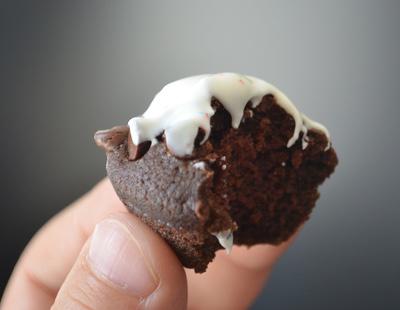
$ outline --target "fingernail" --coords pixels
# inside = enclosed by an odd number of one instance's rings
[[[155,273],[150,263],[146,258],[139,244],[126,226],[122,223],[116,220],[106,220],[96,225],[91,241],[89,249],[88,258],[89,263],[93,270],[110,281],[134,295],[143,298],[151,294],[157,286],[158,281]]]

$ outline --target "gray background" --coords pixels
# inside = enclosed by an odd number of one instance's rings
[[[3,287],[20,252],[33,233],[52,215],[86,191],[104,175],[104,154],[94,146],[92,135],[95,130],[126,123],[129,118],[142,112],[154,95],[165,83],[186,76],[208,72],[235,71],[261,77],[275,84],[287,93],[303,112],[327,125],[341,162],[336,173],[321,189],[322,193],[318,206],[295,244],[280,261],[263,293],[254,305],[254,309],[400,309],[399,295],[400,259],[399,237],[400,233],[399,182],[400,46],[400,1],[141,1],[38,1],[0,0],[0,85],[1,166],[0,253],[1,283]]]

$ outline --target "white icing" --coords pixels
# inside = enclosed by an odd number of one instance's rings
[[[317,122],[312,120],[304,114],[302,112],[303,125],[306,129],[306,132],[305,130],[303,141],[305,140],[307,144],[306,145],[303,149],[306,147],[307,147],[308,143],[307,131],[313,129],[322,132],[327,138],[328,142],[326,148],[325,146],[325,151],[329,149],[331,146],[330,134],[326,127],[321,124]]]
[[[222,170],[226,170],[227,168],[227,164],[226,166],[225,164],[221,166],[221,168]]]
[[[283,167],[287,166],[286,165],[286,162],[282,162],[281,165]]]
[[[231,252],[233,244],[233,234],[231,230],[225,230],[227,231],[223,231],[216,233],[212,233],[218,240],[221,246],[224,247],[228,255]]]
[[[190,155],[193,151],[195,138],[200,127],[206,132],[202,144],[206,141],[210,133],[210,118],[215,112],[211,106],[212,97],[217,98],[231,115],[233,128],[238,128],[242,119],[245,106],[250,100],[252,108],[256,107],[267,93],[273,95],[278,104],[289,114],[294,118],[295,126],[293,134],[286,146],[291,147],[298,139],[300,132],[306,133],[308,129],[316,129],[324,133],[329,140],[329,134],[325,127],[300,113],[290,99],[273,85],[254,77],[233,73],[221,73],[219,74],[209,74],[190,77],[173,82],[165,86],[155,97],[149,107],[141,117],[133,117],[128,124],[130,128],[133,143],[137,145],[145,141],[150,141],[154,144],[158,135],[164,132],[168,148],[174,154],[178,156]],[[331,146],[329,141],[327,149]]]
[[[205,162],[199,161],[201,162],[197,162],[193,164],[193,167],[197,169],[201,169],[204,170],[205,168]]]
[[[302,139],[302,149],[304,150],[308,147],[309,141],[308,137],[305,132]]]
[[[304,119],[303,117],[302,133],[303,131],[302,142],[302,149],[304,150],[306,149],[308,145],[308,140],[309,142],[307,134],[308,130],[306,126],[304,124]],[[303,115],[304,117],[304,114]]]

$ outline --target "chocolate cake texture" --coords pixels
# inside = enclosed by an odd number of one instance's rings
[[[217,250],[225,248],[229,251],[232,244],[249,246],[265,243],[277,245],[286,240],[307,220],[319,196],[318,188],[333,172],[338,162],[335,151],[330,145],[329,135],[324,127],[304,116],[300,128],[295,118],[279,101],[279,93],[269,92],[260,95],[256,103],[244,96],[245,101],[239,121],[233,126],[234,114],[226,102],[215,95],[217,92],[210,92],[209,105],[211,109],[204,119],[205,125],[197,127],[193,141],[185,146],[191,151],[184,154],[168,144],[174,139],[164,129],[154,133],[154,140],[134,141],[135,130],[140,130],[139,126],[121,126],[97,132],[95,136],[96,143],[106,151],[107,159],[106,170],[116,192],[127,208],[160,235],[169,244],[185,267],[194,268],[196,272],[204,272]],[[287,145],[297,128],[300,129],[292,144]],[[228,78],[245,79],[240,75],[233,75]],[[181,130],[193,131],[189,126]]]

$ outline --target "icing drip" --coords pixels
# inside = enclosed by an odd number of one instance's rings
[[[202,161],[198,162],[197,162],[193,164],[193,166],[194,168],[204,170],[206,166],[205,167],[205,162],[200,162]]]
[[[212,233],[218,240],[221,246],[224,247],[228,255],[231,252],[233,244],[233,234],[231,230],[225,230],[227,231],[223,231],[216,233]]]
[[[308,143],[307,132],[308,130],[313,129],[321,132],[326,136],[328,141],[327,145],[324,150],[327,151],[331,146],[330,134],[326,127],[321,124],[317,122],[312,120],[304,114],[302,112],[303,125],[305,129],[305,131],[303,137],[303,141],[307,142],[305,148],[303,143],[303,149],[307,148]]]
[[[287,147],[291,147],[298,139],[300,132],[304,133],[302,142],[303,148],[307,147],[307,130],[314,129],[321,131],[326,135],[329,141],[329,134],[325,127],[300,113],[288,97],[271,84],[257,78],[234,73],[220,73],[195,76],[182,79],[166,85],[155,97],[149,107],[141,117],[134,117],[128,122],[133,143],[136,145],[148,141],[156,143],[156,137],[164,132],[167,146],[171,152],[177,156],[186,156],[192,153],[194,146],[194,142],[198,134],[199,128],[203,129],[205,134],[200,144],[206,141],[210,133],[210,118],[215,112],[211,105],[211,98],[216,97],[232,117],[232,128],[238,128],[241,122],[246,104],[251,101],[251,107],[255,108],[266,94],[272,94],[276,101],[295,121],[294,133],[287,143]],[[326,149],[331,146],[329,142]]]

